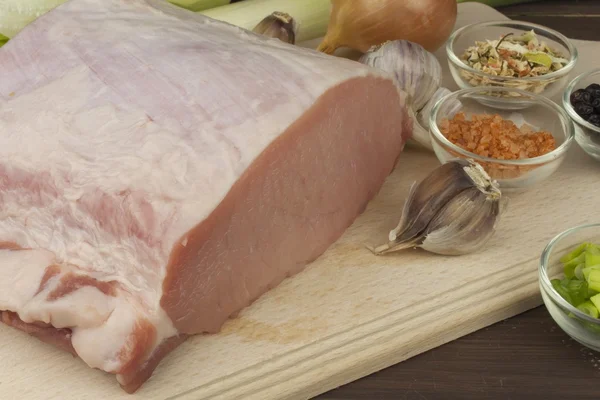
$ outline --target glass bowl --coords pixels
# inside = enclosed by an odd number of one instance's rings
[[[436,102],[429,117],[429,125],[431,144],[438,159],[443,163],[452,159],[461,158],[471,159],[479,163],[493,179],[497,180],[503,191],[519,191],[535,185],[551,176],[562,163],[574,137],[574,125],[564,110],[554,102],[541,95],[520,90],[495,87],[479,87],[477,88],[464,89],[448,94]],[[504,119],[511,120],[519,127],[525,122],[535,130],[544,130],[552,134],[556,142],[556,149],[539,157],[509,160],[505,160],[481,156],[456,145],[446,138],[440,129],[440,125],[444,120],[453,118],[458,112],[463,112],[468,120],[472,114],[497,114]],[[502,110],[486,104],[488,99],[504,92],[511,92],[510,96],[527,105],[522,110]]]
[[[562,101],[564,108],[575,124],[575,139],[581,148],[587,153],[595,159],[600,160],[600,128],[588,122],[576,113],[570,101],[571,94],[578,89],[586,88],[589,84],[596,83],[600,84],[600,68],[579,75],[571,81],[564,92]]]
[[[560,93],[568,83],[568,76],[578,60],[578,52],[574,45],[562,34],[549,28],[539,25],[522,21],[503,20],[471,24],[458,29],[451,35],[446,44],[446,52],[451,73],[458,86],[462,89],[480,86],[488,86],[514,88],[539,94],[543,93],[547,97],[551,97]],[[568,64],[560,70],[542,76],[521,78],[492,75],[472,68],[462,61],[461,57],[464,51],[478,41],[495,40],[509,33],[519,35],[533,30],[540,40],[546,42],[548,46],[561,53],[565,59],[569,60]],[[505,102],[510,102],[511,98],[509,96],[505,98]]]
[[[596,351],[600,351],[600,320],[592,317],[581,311],[565,300],[555,289],[551,283],[551,279],[562,279],[564,275],[560,257],[573,250],[583,242],[592,242],[600,245],[600,223],[595,223],[572,228],[561,233],[551,240],[542,253],[539,268],[539,285],[544,304],[551,316],[560,327],[564,331],[575,340],[587,347]]]

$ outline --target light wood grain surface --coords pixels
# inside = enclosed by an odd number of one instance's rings
[[[484,252],[461,257],[441,257],[414,251],[388,257],[374,257],[363,247],[366,242],[382,241],[397,222],[404,199],[411,183],[422,178],[439,164],[433,154],[410,149],[403,154],[400,164],[366,212],[327,253],[301,273],[268,293],[226,325],[220,334],[193,338],[180,347],[160,365],[152,379],[135,395],[127,395],[120,390],[113,377],[88,368],[82,362],[7,327],[0,325],[0,392],[3,399],[223,399],[305,399],[361,377],[540,304],[537,283],[537,259],[546,242],[560,231],[586,221],[596,210],[596,201],[580,188],[597,186],[599,167],[577,147],[573,146],[562,168],[544,185],[519,195],[511,195],[510,205],[496,235]],[[464,4],[459,7],[459,27],[468,22],[504,18],[494,10],[477,4]],[[572,76],[598,64],[600,45],[592,42],[575,41],[582,57]],[[446,63],[440,50],[447,88],[456,89],[449,76]],[[576,208],[578,213],[564,212]]]

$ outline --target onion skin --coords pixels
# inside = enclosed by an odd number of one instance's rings
[[[407,40],[419,44],[432,53],[441,47],[449,37],[454,27],[457,16],[457,0],[331,0],[332,8],[327,33],[317,50],[327,54],[333,54],[336,49],[346,47],[366,53],[371,47],[393,40]]]

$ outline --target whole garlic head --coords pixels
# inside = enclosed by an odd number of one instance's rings
[[[398,87],[409,95],[411,107],[415,112],[421,110],[436,91],[441,86],[442,74],[441,65],[435,56],[420,45],[406,40],[395,40],[386,42],[379,46],[374,46],[357,60],[362,63],[390,73],[393,77]]]

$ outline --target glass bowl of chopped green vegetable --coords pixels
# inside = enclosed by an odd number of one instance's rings
[[[568,85],[563,95],[563,106],[575,124],[575,139],[581,148],[587,153],[595,159],[600,160],[600,68],[582,74],[573,79]]]
[[[480,86],[489,86],[519,89],[551,97],[562,92],[568,81],[568,76],[578,60],[577,48],[564,35],[547,27],[522,21],[504,20],[471,24],[456,30],[446,43],[446,51],[452,76],[461,89]],[[498,102],[499,107],[521,108],[525,105],[511,97],[511,93],[503,93]]]
[[[549,242],[542,254],[539,267],[539,283],[543,301],[551,316],[562,329],[574,339],[593,350],[600,351],[600,223],[593,223],[575,227],[561,233]]]
[[[455,91],[446,95],[436,102],[432,109],[427,126],[429,130],[432,147],[438,159],[443,163],[456,158],[471,159],[479,163],[493,180],[497,181],[502,191],[523,191],[547,179],[559,168],[574,140],[574,126],[564,109],[553,101],[541,95],[516,89],[497,87],[477,87]],[[511,95],[527,106],[519,110],[501,109],[486,104],[488,100],[511,91]]]

